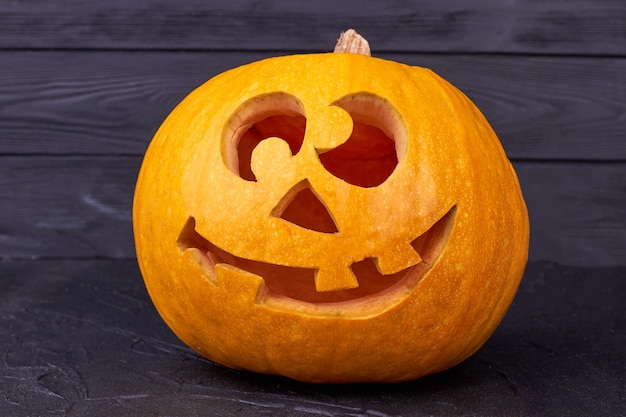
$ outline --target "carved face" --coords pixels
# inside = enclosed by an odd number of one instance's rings
[[[138,257],[150,295],[167,323],[184,341],[208,358],[231,367],[281,374],[308,381],[326,382],[406,380],[454,365],[477,349],[494,329],[512,299],[526,262],[528,226],[525,208],[514,173],[489,125],[466,97],[430,71],[348,53],[275,58],[232,70],[211,80],[187,97],[158,131],[145,158],[136,191],[134,213]]]
[[[398,198],[398,183],[410,183],[415,172],[407,168],[418,155],[408,152],[407,131],[401,116],[388,100],[370,93],[352,93],[330,103],[315,102],[304,104],[294,95],[282,92],[261,94],[246,101],[238,107],[225,124],[220,142],[216,141],[203,154],[221,155],[221,161],[193,162],[211,168],[201,175],[211,179],[205,184],[197,184],[193,175],[188,181],[186,200],[190,213],[177,244],[199,263],[207,277],[217,283],[215,264],[225,264],[257,275],[264,280],[263,296],[255,300],[269,303],[273,298],[298,300],[317,304],[317,308],[334,302],[359,299],[392,292],[415,284],[436,260],[443,249],[454,220],[454,202],[432,208],[432,204],[414,204],[401,207],[404,198]],[[207,189],[198,200],[199,186]],[[411,198],[418,198],[422,191],[416,190]],[[206,207],[220,207],[219,213]]]

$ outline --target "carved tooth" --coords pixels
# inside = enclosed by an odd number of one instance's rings
[[[420,254],[416,252],[410,244],[408,244],[401,247],[395,247],[391,250],[385,252],[375,260],[378,269],[382,274],[387,275],[398,272],[422,262]]]
[[[218,285],[219,285],[232,294],[237,294],[237,298],[244,301],[256,298],[260,288],[263,284],[263,278],[260,276],[254,273],[246,271],[235,266],[224,263],[220,263],[215,266],[215,270],[218,280]]]
[[[353,288],[357,288],[359,285],[357,280],[350,268],[346,266],[329,269],[322,269],[318,270],[315,276],[315,280],[316,290],[319,292],[334,291]]]
[[[217,284],[217,278],[215,272],[215,267],[218,262],[219,264],[219,259],[214,255],[210,252],[201,250],[197,248],[190,247],[184,252],[193,259],[200,267],[207,277],[212,283]]]

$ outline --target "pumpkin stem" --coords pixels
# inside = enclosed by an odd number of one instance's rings
[[[342,32],[336,44],[334,51],[336,53],[348,53],[359,54],[367,56],[371,56],[371,53],[368,41],[360,35],[353,29],[349,29],[344,32]]]

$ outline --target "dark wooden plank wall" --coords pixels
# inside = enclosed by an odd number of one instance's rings
[[[318,0],[314,1],[246,0],[213,1],[193,0],[166,2],[159,0],[88,2],[77,0],[54,1],[32,0],[3,0],[0,16],[0,46],[9,49],[33,48],[80,49],[261,50],[325,51],[335,42],[337,32],[353,26],[367,36],[376,51],[435,52],[473,52],[548,54],[623,55],[624,51],[626,11],[622,0],[521,0],[513,1],[491,0],[413,0]]]
[[[480,106],[498,133],[519,174],[532,218],[531,259],[590,266],[626,265],[626,3],[622,0],[563,0],[314,1],[210,1],[188,0],[173,2],[150,0],[91,2],[77,1],[1,0],[0,9],[0,257],[46,259],[134,258],[130,209],[134,184],[144,150],[163,117],[195,86],[225,69],[261,58],[281,54],[331,50],[340,31],[353,26],[369,39],[374,55],[432,68],[458,86]]]

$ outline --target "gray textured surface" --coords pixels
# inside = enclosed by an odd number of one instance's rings
[[[0,263],[0,416],[137,416],[227,416],[242,415],[363,417],[411,416],[618,416],[626,414],[625,382],[626,344],[626,268],[572,268],[544,262],[530,264],[518,294],[507,316],[488,342],[475,355],[453,369],[412,382],[393,385],[348,385],[332,386],[303,384],[282,378],[233,371],[203,360],[178,340],[163,323],[148,298],[134,261],[17,261]]]

